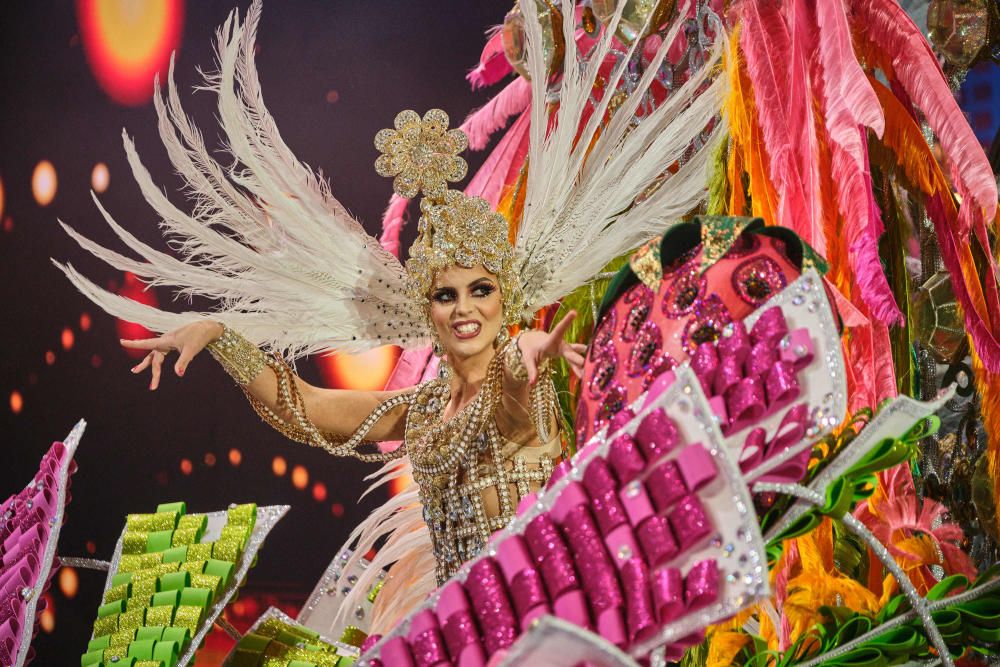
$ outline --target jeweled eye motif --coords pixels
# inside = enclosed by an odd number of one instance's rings
[[[612,309],[607,312],[599,325],[591,343],[591,347],[588,355],[591,362],[595,361],[605,348],[611,341],[616,328],[618,319],[616,310]]]
[[[708,282],[700,273],[697,264],[692,262],[679,272],[675,281],[667,290],[662,302],[662,310],[668,317],[677,318],[689,314],[700,298],[704,296]]]
[[[618,367],[618,361],[616,351],[613,345],[609,344],[603,348],[592,370],[591,378],[588,384],[588,391],[591,398],[595,399],[600,398],[604,394],[614,377]]]
[[[740,264],[732,275],[732,284],[734,290],[744,302],[755,307],[760,306],[772,296],[787,286],[787,280],[777,263],[767,257],[756,257],[747,260]]]
[[[642,326],[630,353],[626,372],[631,377],[636,377],[647,373],[659,360],[662,356],[662,335],[659,327],[654,322],[649,321]]]
[[[622,340],[626,342],[634,341],[640,329],[647,320],[652,306],[653,294],[652,290],[644,284],[634,286],[626,295],[624,302],[632,306],[628,312],[625,323],[622,329]]]
[[[626,403],[627,397],[625,389],[618,382],[613,382],[607,391],[603,402],[602,402],[594,419],[594,427],[593,432],[596,432],[605,426],[612,417],[623,409]]]
[[[719,338],[723,328],[732,321],[732,316],[718,295],[710,294],[705,298],[697,301],[693,310],[694,315],[686,325],[682,338],[682,343],[689,352],[693,352],[698,345],[705,342],[713,342]]]
[[[743,257],[753,253],[759,250],[761,246],[760,238],[755,234],[744,232],[735,240],[730,248],[724,256],[724,259],[735,259]]]

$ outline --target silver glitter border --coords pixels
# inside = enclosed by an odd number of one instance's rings
[[[20,635],[20,644],[13,664],[17,667],[24,665],[35,631],[35,615],[38,602],[49,579],[51,573],[59,536],[65,516],[66,495],[69,477],[69,468],[73,461],[75,453],[86,427],[86,421],[81,418],[63,441],[66,454],[59,471],[59,482],[57,496],[57,506],[54,525],[50,525],[50,532],[40,564],[40,570],[30,598],[26,601],[24,622]]]
[[[257,520],[229,584],[224,590],[222,594],[214,599],[197,631],[193,636],[188,648],[180,655],[175,667],[185,667],[193,658],[207,634],[232,597],[243,583],[258,551],[269,533],[276,523],[282,519],[289,509],[287,505],[257,507]],[[117,541],[109,572],[101,598],[110,590],[113,576],[117,573],[120,563],[123,538],[126,532],[125,528]],[[208,518],[225,518],[226,510],[205,513]]]
[[[272,619],[276,619],[289,625],[300,627],[315,631],[296,619],[292,618],[278,608],[271,606],[253,623],[244,636],[255,631],[265,622]],[[319,637],[322,641],[335,647],[341,655],[356,658],[359,654],[358,648],[341,642],[332,640],[320,633]],[[236,645],[223,660],[221,667],[229,667],[236,655]]]
[[[951,387],[943,392],[934,400],[927,402],[919,401],[906,396],[899,396],[882,408],[847,446],[807,487],[824,495],[828,485],[836,479],[885,438],[897,436],[905,432],[919,421],[935,413],[953,397],[955,389]],[[766,534],[768,540],[772,539],[810,509],[813,505],[799,498]]]
[[[734,493],[734,506],[743,518],[730,526],[734,532],[744,529],[744,547],[756,554],[751,583],[735,582],[746,587],[748,591],[734,604],[729,601],[720,602],[663,627],[657,635],[634,648],[631,655],[641,657],[657,647],[732,615],[759,600],[770,596],[764,543],[749,491],[736,464],[730,457],[696,375],[690,368],[681,366],[676,371],[676,380],[622,429],[633,432],[647,412],[663,407],[683,432],[692,434],[684,440],[689,444],[702,442],[715,460],[722,478]],[[539,491],[536,501],[523,515],[515,517],[503,532],[503,536],[523,532],[528,523],[551,507],[562,491],[570,482],[582,480],[584,467],[595,458],[605,456],[611,444],[607,438],[600,443],[572,459],[574,467],[550,487]],[[388,639],[407,635],[412,617],[419,611],[433,608],[440,596],[440,587],[360,658],[355,667],[371,667],[371,662]],[[473,564],[486,557],[497,555],[494,539],[482,554],[464,564],[451,580],[464,582]],[[689,401],[690,416],[699,428],[688,427],[688,413],[682,414],[681,401]]]

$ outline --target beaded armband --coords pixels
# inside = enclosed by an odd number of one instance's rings
[[[291,440],[323,449],[336,456],[350,456],[368,462],[384,462],[399,458],[405,453],[405,447],[400,447],[391,452],[380,452],[376,444],[363,438],[385,413],[399,405],[408,402],[412,397],[408,394],[400,394],[385,401],[364,421],[359,429],[349,438],[342,438],[318,429],[307,416],[304,399],[299,389],[294,372],[284,361],[277,357],[265,357],[264,362],[275,374],[277,381],[277,412],[244,389],[247,398],[258,415],[268,424]],[[366,444],[375,450],[370,453],[359,451]]]
[[[233,379],[241,386],[246,386],[262,371],[267,362],[267,356],[259,349],[234,330],[223,326],[223,332],[221,336],[207,346],[208,351]]]
[[[510,342],[504,351],[504,366],[510,374],[513,379],[520,382],[526,382],[528,379],[528,372],[523,359],[523,356],[518,344],[520,333],[518,333]]]

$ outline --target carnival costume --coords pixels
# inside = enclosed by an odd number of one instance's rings
[[[386,532],[392,535],[356,589],[364,594],[379,568],[407,556],[417,572],[397,606],[420,600],[437,582],[442,582],[512,516],[518,500],[546,478],[559,448],[549,433],[531,466],[520,448],[499,435],[493,420],[505,357],[516,365],[517,347],[499,348],[476,400],[454,418],[442,424],[441,413],[448,401],[447,383],[434,380],[389,400],[366,418],[353,436],[341,442],[318,431],[309,421],[284,359],[325,350],[355,351],[389,343],[409,347],[426,344],[432,331],[427,315],[427,291],[436,271],[451,265],[485,266],[500,279],[506,324],[513,324],[589,281],[612,259],[639,245],[704,198],[708,156],[722,125],[715,117],[722,80],[710,77],[722,54],[721,40],[673,96],[639,123],[632,120],[654,78],[641,79],[628,96],[591,97],[597,79],[614,86],[625,73],[627,58],[609,72],[599,67],[614,45],[611,33],[597,42],[587,64],[580,64],[570,21],[528,41],[533,108],[529,168],[522,178],[523,208],[513,247],[507,241],[507,222],[484,201],[446,188],[466,175],[464,133],[447,129],[448,117],[442,111],[399,113],[394,128],[376,136],[378,173],[394,177],[394,191],[404,198],[423,193],[419,234],[405,268],[350,216],[322,181],[291,155],[262,101],[252,56],[261,3],[255,1],[244,24],[233,15],[220,31],[219,72],[208,79],[219,96],[219,117],[237,166],[225,169],[210,156],[199,133],[182,110],[171,80],[166,101],[155,96],[161,136],[173,163],[195,196],[192,216],[174,207],[153,183],[126,136],[125,151],[144,196],[162,217],[162,229],[181,255],[180,260],[141,243],[98,206],[119,237],[146,261],[136,261],[102,247],[63,225],[82,246],[115,267],[155,285],[170,285],[180,293],[217,299],[217,310],[209,313],[168,313],[107,293],[68,265],[58,265],[81,291],[109,313],[161,333],[205,317],[222,322],[227,330],[211,349],[238,382],[245,385],[267,364],[277,373],[280,405],[294,416],[290,423],[256,402],[261,417],[288,436],[341,455],[388,462],[382,472],[398,476],[396,459],[406,457],[420,489],[394,497],[351,535],[362,554]],[[393,453],[361,452],[365,433],[386,411],[404,403],[409,406],[404,446]],[[551,47],[557,41],[565,53],[558,108],[550,114]],[[544,433],[554,405],[548,381],[539,383],[532,412]],[[415,556],[428,541],[428,527],[434,555]],[[526,12],[530,29],[542,30],[531,9]],[[679,20],[670,30],[674,37],[684,25]],[[256,345],[276,354],[267,358]],[[683,157],[683,167],[667,171]],[[666,45],[655,57],[666,58]]]

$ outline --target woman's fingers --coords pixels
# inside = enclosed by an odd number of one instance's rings
[[[145,356],[142,361],[131,369],[131,373],[138,373],[144,370],[150,366],[152,359],[153,353],[151,352]]]
[[[156,390],[159,384],[163,360],[165,356],[164,354],[155,350],[152,353],[152,378],[150,386],[151,391]]]
[[[581,354],[581,355],[585,354],[587,348],[587,344],[575,343],[571,343],[570,346],[573,350]]]
[[[551,337],[560,340],[562,339],[566,330],[576,317],[577,315],[576,310],[571,310],[566,315],[553,329],[550,334]]]
[[[180,349],[180,354],[174,369],[177,376],[183,377],[190,362],[194,357],[197,352],[193,348],[191,345],[186,345]]]
[[[124,347],[131,349],[137,349],[152,350],[160,348],[164,346],[164,340],[162,336],[154,338],[139,340],[131,340],[121,339],[120,344]]]
[[[582,379],[584,370],[583,364],[576,364],[570,363],[571,370],[577,378]]]

